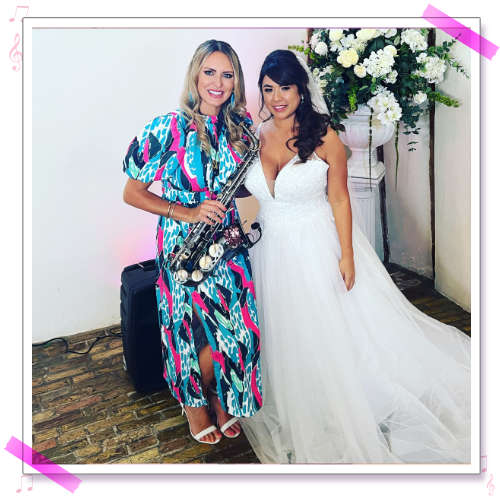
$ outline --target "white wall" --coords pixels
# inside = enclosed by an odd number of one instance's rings
[[[306,30],[283,29],[219,30],[148,29],[38,29],[33,34],[33,141],[32,148],[33,182],[33,342],[97,328],[119,322],[119,297],[120,273],[124,266],[154,257],[154,236],[157,217],[125,205],[121,199],[126,177],[121,168],[122,159],[131,140],[150,118],[176,108],[188,63],[196,47],[205,39],[216,38],[229,42],[240,56],[245,74],[249,110],[256,118],[258,70],[266,54],[272,50],[299,43],[306,37]]]
[[[470,125],[471,107],[471,92],[470,81],[455,71],[449,71],[443,83],[439,87],[439,91],[458,99],[461,104],[459,108],[448,108],[442,105],[436,105],[435,122],[435,178],[436,194],[435,198],[436,248],[435,262],[436,280],[436,289],[466,309],[470,311],[471,297],[471,262],[470,234],[471,226],[471,163],[470,159],[471,147],[471,129]],[[459,42],[452,47],[452,53],[470,75],[471,68],[470,49]],[[449,36],[437,29],[437,42],[452,41]]]
[[[459,100],[460,108],[451,108],[436,103],[435,122],[435,150],[434,165],[435,187],[435,285],[437,290],[465,309],[470,310],[471,285],[470,270],[470,222],[471,204],[470,181],[470,153],[471,149],[470,120],[471,87],[469,79],[449,68],[442,84],[437,87],[443,93]],[[395,162],[394,139],[384,146],[385,163],[387,168],[386,182],[389,242],[391,253],[391,261],[429,277],[432,275],[429,174],[429,128],[428,115],[423,115],[418,126],[422,127],[420,134],[409,139],[407,135],[400,135],[399,143],[400,159],[397,190],[395,189],[394,174]],[[457,42],[452,50],[452,54],[470,74],[470,49]],[[408,152],[405,144],[410,140],[418,140],[417,151]],[[437,29],[437,43],[452,39]]]
[[[421,128],[418,135],[409,136],[401,133],[404,129],[400,125],[399,146],[399,163],[396,188],[396,175],[395,170],[396,164],[395,141],[394,136],[384,147],[384,162],[386,166],[386,200],[388,233],[390,249],[390,261],[428,277],[432,277],[430,192],[429,183],[429,115],[425,112],[419,121],[417,126]],[[413,145],[415,151],[408,152],[408,142],[417,140],[419,144]]]

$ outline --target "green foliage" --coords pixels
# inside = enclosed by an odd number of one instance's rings
[[[348,96],[350,107],[350,111],[355,111],[357,108],[356,103],[357,105],[357,98],[356,96],[357,88],[358,87],[354,86],[349,90]]]
[[[449,107],[459,107],[460,105],[461,104],[457,100],[445,95],[440,92],[436,91],[430,91],[428,94],[428,98],[433,101],[438,102],[445,105]]]
[[[316,78],[323,80],[323,93],[331,114],[331,126],[337,130],[341,129],[341,121],[361,105],[369,101],[381,85],[392,93],[401,109],[401,118],[405,131],[416,134],[418,118],[426,111],[426,106],[416,104],[413,97],[420,92],[426,95],[428,99],[452,107],[459,106],[458,101],[435,90],[425,77],[416,72],[426,72],[425,63],[417,61],[418,55],[422,53],[440,58],[448,68],[452,68],[468,77],[463,67],[449,54],[456,40],[448,41],[413,52],[408,44],[401,42],[403,29],[397,29],[396,34],[388,38],[379,33],[361,48],[356,48],[359,59],[357,63],[359,65],[373,53],[391,45],[397,49],[392,69],[397,71],[396,81],[392,84],[385,81],[386,76],[376,77],[369,74],[361,78],[354,73],[354,66],[345,68],[337,62],[339,48],[331,50],[332,46],[327,29],[314,29],[313,36],[324,42],[331,48],[324,56],[315,53],[310,44],[302,41],[302,45],[290,45],[290,49],[303,53],[307,56],[309,65]],[[356,39],[357,29],[345,29],[342,39],[345,43],[350,34]],[[427,39],[429,29],[423,27],[419,32]],[[323,71],[328,67],[332,68],[328,74]],[[341,50],[348,47],[342,46]]]

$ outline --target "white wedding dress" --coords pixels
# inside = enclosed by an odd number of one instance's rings
[[[298,163],[297,155],[281,170],[275,182],[273,197],[258,158],[250,168],[245,185],[261,204],[258,219],[262,227],[262,238],[250,251],[261,333],[261,356],[263,383],[263,407],[254,417],[241,420],[244,431],[259,460],[264,463],[470,463],[470,338],[462,332],[428,317],[408,302],[395,285],[366,238],[354,223],[353,240],[356,280],[353,290],[347,292],[339,271],[340,246],[332,211],[326,195],[328,165],[314,154],[306,163]]]

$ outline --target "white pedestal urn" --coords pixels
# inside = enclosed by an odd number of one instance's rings
[[[352,154],[348,161],[348,169],[350,192],[352,197],[356,198],[358,207],[361,211],[360,217],[363,225],[362,229],[382,260],[383,257],[383,248],[378,190],[378,186],[385,175],[385,167],[382,161],[377,161],[376,148],[384,144],[390,140],[394,133],[395,128],[394,124],[381,124],[378,120],[372,119],[371,170],[369,164],[369,126],[370,108],[366,105],[360,105],[357,110],[341,122],[345,127],[345,132],[339,132],[339,138],[350,150]]]

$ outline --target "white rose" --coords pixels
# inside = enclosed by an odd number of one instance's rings
[[[354,72],[357,77],[362,78],[366,76],[366,69],[363,65],[357,64],[358,65],[354,66]]]
[[[337,62],[341,64],[343,67],[347,68],[357,63],[359,59],[359,57],[357,53],[354,49],[348,49],[340,52],[339,56],[337,58]]]
[[[329,32],[329,37],[330,41],[334,42],[339,40],[342,38],[344,29],[330,29]]]
[[[363,41],[367,41],[371,39],[376,37],[378,34],[376,29],[361,29],[356,32],[356,37],[361,40]]]
[[[397,49],[392,45],[388,45],[383,48],[385,49],[383,49],[386,54],[390,54],[391,56],[395,56],[397,53]]]
[[[397,34],[397,30],[393,28],[386,30],[385,34],[383,35],[387,38],[390,38],[396,35]]]
[[[318,42],[314,49],[314,53],[315,51],[318,55],[323,56],[327,54],[328,52],[328,47],[325,42],[321,41],[319,42]]]
[[[419,104],[419,105],[423,103],[427,100],[427,96],[426,93],[419,91],[418,93],[414,95],[413,99],[415,103]]]
[[[314,33],[311,37],[310,42],[309,42],[312,49],[314,50],[314,49],[320,40],[320,34],[318,33]]]

